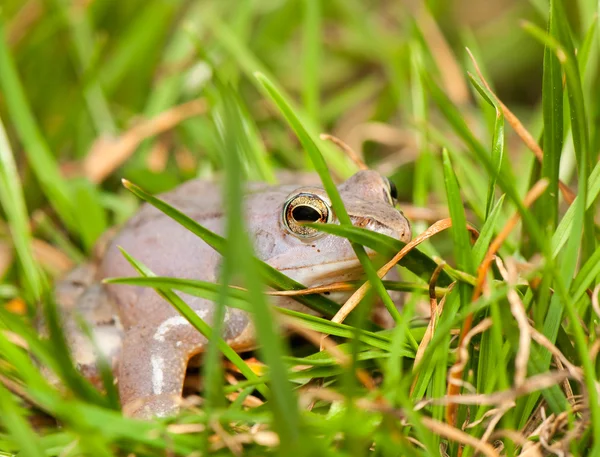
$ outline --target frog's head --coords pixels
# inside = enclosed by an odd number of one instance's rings
[[[258,256],[290,277],[310,287],[340,281],[359,279],[362,274],[362,269],[349,241],[341,237],[330,235],[305,225],[307,222],[337,223],[338,221],[326,192],[322,187],[300,187],[282,186],[251,197],[250,210],[254,216],[250,218],[250,229],[254,236]],[[375,171],[365,170],[357,173],[337,187],[353,225],[384,234],[404,242],[409,242],[411,238],[410,224],[401,212],[395,208],[396,190],[390,181]],[[370,255],[375,254],[367,249]]]

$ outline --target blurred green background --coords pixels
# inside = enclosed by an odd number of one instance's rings
[[[429,150],[438,148],[422,135],[424,119],[436,126],[437,116],[429,111],[412,84],[420,66],[439,68],[439,79],[448,96],[469,115],[473,106],[472,89],[461,66],[470,67],[464,46],[469,46],[498,95],[535,131],[539,131],[543,47],[523,31],[519,21],[526,19],[544,27],[548,9],[544,1],[419,1],[295,0],[215,1],[131,0],[126,1],[4,0],[0,9],[5,37],[4,55],[13,61],[25,99],[11,104],[9,98],[20,98],[6,75],[0,96],[0,115],[17,159],[28,210],[47,209],[46,193],[39,184],[47,174],[50,188],[60,174],[75,191],[82,221],[71,226],[70,234],[77,246],[89,250],[104,228],[129,216],[136,202],[119,184],[123,176],[156,193],[197,175],[209,176],[222,165],[210,112],[210,79],[216,76],[236,89],[248,120],[247,130],[252,143],[273,167],[300,169],[309,165],[277,111],[259,93],[252,71],[260,70],[269,75],[293,98],[315,132],[331,132],[365,155],[368,165],[395,177],[402,199],[423,207],[434,203],[442,173],[413,174],[419,156],[429,161]],[[199,97],[208,101],[208,113],[180,121],[125,153],[122,166],[109,166],[106,176],[96,179],[90,173],[107,153],[102,148],[92,165],[84,163],[92,150],[168,109]],[[575,29],[590,27],[592,2],[571,5],[569,12]],[[470,125],[487,144],[493,125],[493,110],[483,103],[484,121]],[[327,156],[332,171],[343,177],[353,169],[335,150]],[[33,132],[21,117],[24,104],[29,106],[39,132]],[[266,178],[265,172],[248,166],[249,179]],[[519,142],[509,153],[521,157]],[[38,159],[40,143],[47,159]],[[33,147],[24,137],[41,140]],[[530,166],[530,153],[519,159]],[[432,54],[414,51],[427,46]]]
[[[415,159],[412,110],[410,47],[415,35],[413,21],[431,24],[420,1],[165,1],[83,1],[3,0],[2,13],[7,41],[33,112],[45,139],[66,173],[73,171],[100,135],[115,135],[130,128],[139,118],[152,116],[178,103],[203,95],[203,89],[211,71],[234,83],[256,126],[273,162],[279,166],[301,168],[306,162],[297,154],[297,143],[257,91],[249,74],[256,59],[304,108],[321,130],[334,133],[354,146],[362,144],[374,163],[400,150],[399,162],[409,162]],[[545,17],[532,1],[476,1],[428,2],[440,28],[429,27],[425,39],[432,44],[455,99],[464,105],[470,102],[469,90],[447,52],[447,44],[459,61],[466,61],[465,44],[473,48],[502,99],[518,112],[528,114],[531,107],[540,101],[543,48],[520,29],[519,21],[526,18],[543,26]],[[158,143],[146,143],[115,177],[124,175],[135,180],[142,179],[151,190],[164,189],[206,167],[219,167],[214,153],[212,125],[200,116],[184,123],[158,138]],[[147,160],[153,148],[166,148],[169,159],[163,172],[150,173]],[[0,112],[17,150],[20,146],[5,102],[0,98]],[[30,190],[27,201],[34,207],[41,205],[40,195]],[[389,130],[370,130],[364,126],[374,122],[385,123]],[[185,150],[189,160],[175,161],[178,152]],[[26,182],[31,179],[25,162],[21,164]],[[585,12],[571,11],[577,24]],[[319,27],[318,34],[307,34],[306,27]],[[440,31],[447,40],[438,43]],[[317,20],[306,22],[311,14]]]

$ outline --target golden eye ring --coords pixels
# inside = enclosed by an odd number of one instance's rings
[[[322,232],[304,224],[311,223],[329,223],[332,219],[332,211],[329,204],[322,198],[315,194],[303,192],[290,197],[283,206],[282,219],[284,225],[290,233],[301,238],[314,238],[323,234]]]

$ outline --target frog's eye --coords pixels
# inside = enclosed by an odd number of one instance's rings
[[[394,182],[388,178],[385,178],[387,182],[389,189],[389,194],[391,198],[392,205],[394,201],[398,199],[398,193],[397,188]]]
[[[305,238],[318,236],[322,233],[314,228],[306,226],[307,223],[327,223],[331,221],[332,217],[332,212],[329,204],[318,195],[309,193],[299,193],[288,199],[283,208],[283,222],[286,228],[296,236]]]

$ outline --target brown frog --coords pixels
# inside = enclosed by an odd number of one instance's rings
[[[80,315],[91,325],[96,343],[113,364],[121,401],[125,414],[137,417],[166,416],[177,412],[187,366],[191,357],[203,351],[207,340],[152,289],[125,285],[101,284],[102,278],[137,275],[119,250],[119,245],[158,275],[217,282],[221,258],[218,253],[189,231],[150,205],[144,204],[119,232],[98,251],[98,260],[78,267],[56,286],[57,300],[63,310],[67,338],[75,360],[82,372],[90,378],[97,377],[96,362],[93,346],[77,325],[75,315]],[[297,184],[273,186],[259,183],[248,184],[245,196],[246,228],[254,244],[256,256],[293,279],[309,287],[360,278],[363,271],[349,242],[343,238],[325,234],[301,224],[307,221],[333,223],[337,220],[325,191],[317,185],[303,185],[308,179],[302,174]],[[373,171],[360,171],[341,184],[338,189],[353,224],[408,242],[411,238],[410,225],[401,212],[395,208],[395,189],[388,179]],[[193,180],[160,197],[212,231],[222,234],[225,225],[220,185],[200,180]],[[242,310],[227,307],[222,336],[232,348],[239,352],[253,349],[256,345],[255,330],[250,316]],[[182,293],[179,294],[200,317],[210,324],[214,311],[214,302]],[[273,298],[273,305],[314,313],[288,297]]]

